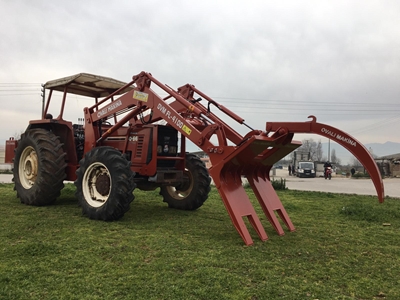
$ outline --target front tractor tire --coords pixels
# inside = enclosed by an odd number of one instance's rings
[[[22,135],[15,153],[13,174],[14,187],[21,202],[28,205],[42,206],[52,204],[60,194],[60,192],[64,186],[63,182],[66,177],[65,169],[66,165],[65,159],[66,155],[62,147],[62,144],[57,136],[47,130],[38,128],[28,130]]]
[[[162,186],[160,189],[160,193],[163,197],[163,201],[167,203],[169,208],[172,208],[184,210],[195,210],[202,206],[207,199],[211,188],[210,187],[211,179],[204,163],[200,158],[192,154],[186,154],[184,177],[184,182],[178,186],[175,187],[171,186]]]
[[[130,208],[130,203],[134,200],[133,192],[135,185],[133,179],[134,173],[130,168],[131,163],[117,150],[111,147],[97,147],[87,153],[80,162],[80,166],[76,172],[77,178],[74,183],[76,187],[76,196],[81,207],[83,214],[88,216],[91,219],[107,221],[112,221],[120,219]]]

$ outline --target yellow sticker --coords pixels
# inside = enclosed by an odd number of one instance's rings
[[[146,93],[137,91],[134,91],[133,96],[133,98],[143,102],[147,102],[148,100],[148,96],[150,96]]]
[[[183,125],[182,128],[183,131],[187,133],[187,135],[190,135],[192,131],[192,130],[185,125]]]

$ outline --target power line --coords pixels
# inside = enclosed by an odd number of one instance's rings
[[[385,126],[389,126],[387,125],[391,123],[397,122],[400,120],[400,116],[396,115],[397,116],[392,116],[392,117],[383,121],[381,121],[370,124],[369,125],[354,131],[353,134],[357,134],[361,133],[375,129]]]
[[[30,88],[28,89],[29,88],[23,89],[1,89],[0,87],[0,92],[13,92],[18,91],[16,92],[21,91],[36,91],[40,88],[36,89],[32,89]]]
[[[0,98],[2,96],[36,96],[41,94],[38,92],[36,93],[24,93],[8,94],[0,94]]]
[[[13,84],[7,83],[9,84],[4,84],[0,83],[0,89],[15,88],[33,88],[37,86],[39,88],[41,84]]]
[[[380,100],[375,103],[365,102],[357,102],[349,103],[349,101],[343,102],[338,101],[334,100],[324,101],[315,101],[291,100],[271,99],[249,98],[241,98],[221,97],[213,97],[211,98],[216,99],[231,100],[231,102],[235,102],[254,101],[251,103],[268,103],[270,102],[280,104],[286,104],[290,105],[295,104],[320,105],[331,105],[335,106],[340,105],[390,105],[397,106],[400,104],[389,102],[390,103],[383,102]]]
[[[336,106],[340,105],[351,106],[380,106],[378,107],[386,106],[390,106],[399,107],[398,103],[385,102],[379,101],[375,103],[365,102],[357,102],[349,103],[349,101],[343,102],[333,100],[325,101],[304,101],[290,100],[272,99],[250,98],[246,98],[224,97],[217,96],[210,98],[216,99],[229,100],[229,102],[247,104],[250,100],[252,104],[273,104],[281,106],[292,106],[293,104],[315,106]],[[21,89],[16,90],[2,89],[8,85],[13,88],[18,87],[14,85],[38,85],[39,90],[41,83],[0,83],[0,92],[5,91],[20,91]],[[36,91],[36,89],[29,89],[29,91]],[[166,96],[166,94],[160,94],[160,96]],[[222,101],[226,104],[228,102]],[[26,88],[32,88],[31,86]],[[27,91],[25,88],[23,91]]]
[[[361,112],[370,111],[377,112],[375,111],[386,112],[391,112],[400,111],[400,107],[397,109],[384,109],[380,108],[363,109],[355,108],[344,108],[346,109],[337,108],[329,109],[330,112],[335,111],[341,111],[339,112],[348,111],[354,111]],[[278,106],[273,107],[269,106],[263,106],[253,105],[250,107],[245,107],[236,105],[232,105],[229,107],[235,107],[246,108],[250,110],[255,108],[259,109],[288,109],[286,108],[282,108]],[[318,111],[321,110],[327,111],[326,110],[325,108],[311,107],[307,108],[299,107],[293,107],[292,105],[292,110],[301,111],[307,110],[308,111],[311,109]]]
[[[400,105],[388,102],[380,102],[376,103],[360,102],[353,103],[336,101],[302,101],[269,99],[251,98],[217,97],[212,97],[215,99],[229,100],[229,107],[233,107],[246,110],[252,110],[253,114],[267,113],[280,114],[289,113],[295,111],[307,111],[311,114],[316,112],[320,115],[357,115],[361,113],[364,115],[378,115],[390,113],[395,113],[400,111]],[[0,97],[17,96],[36,96],[39,94],[31,92],[39,92],[40,84],[38,83],[0,83]],[[85,97],[74,95],[74,99],[89,99]],[[32,89],[32,85],[37,85],[39,89]],[[227,101],[221,101],[221,104],[227,105]],[[276,112],[276,110],[285,110],[285,112]],[[7,86],[14,89],[4,89]],[[31,85],[24,88],[23,85]],[[249,104],[251,100],[251,107]]]

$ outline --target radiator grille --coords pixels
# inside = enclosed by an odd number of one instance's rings
[[[143,155],[143,151],[144,137],[142,136],[138,136],[138,139],[136,149],[136,156],[137,158],[141,158]]]

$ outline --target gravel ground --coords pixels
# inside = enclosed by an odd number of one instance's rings
[[[314,178],[300,178],[288,175],[288,171],[286,170],[276,169],[276,176],[270,176],[276,179],[282,178],[286,179],[286,185],[289,189],[294,190],[316,191],[338,193],[352,194],[369,195],[376,195],[376,191],[371,179],[357,179],[347,178],[340,176],[336,176],[332,177],[332,180],[326,180],[320,177]],[[387,178],[383,180],[384,183],[385,195],[388,196],[400,198],[400,178]]]

